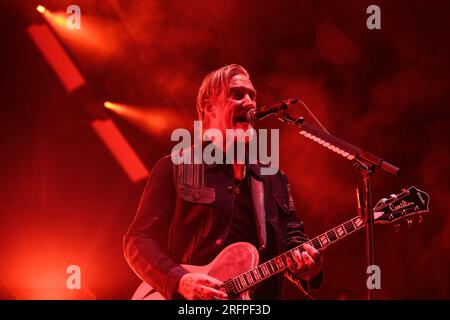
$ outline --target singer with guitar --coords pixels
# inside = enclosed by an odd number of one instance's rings
[[[295,209],[287,177],[280,171],[273,175],[261,175],[262,164],[174,164],[169,155],[160,159],[153,169],[144,191],[135,217],[124,237],[124,254],[130,266],[148,288],[139,298],[144,299],[152,296],[161,299],[230,299],[234,298],[280,299],[281,282],[283,275],[295,283],[308,297],[315,297],[322,281],[322,256],[314,246],[305,243],[302,250],[293,250],[283,263],[288,266],[277,273],[276,264],[240,280],[239,288],[258,282],[259,278],[271,272],[275,274],[239,296],[230,296],[231,292],[219,275],[225,271],[238,276],[240,266],[249,269],[309,240]],[[245,69],[238,65],[228,65],[209,74],[202,83],[197,98],[197,110],[204,129],[215,128],[224,133],[226,129],[241,129],[246,130],[252,126],[246,116],[249,110],[256,107],[256,92]],[[221,259],[216,268],[184,267],[207,265],[219,255]],[[231,245],[231,250],[223,250]]]

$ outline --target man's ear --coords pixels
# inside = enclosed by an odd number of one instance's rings
[[[205,101],[204,111],[205,117],[206,118],[211,119],[215,118],[216,114],[216,107],[209,99]]]

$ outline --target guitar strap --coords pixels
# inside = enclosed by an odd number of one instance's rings
[[[259,240],[260,250],[265,250],[267,241],[266,225],[265,221],[266,221],[265,207],[264,200],[264,187],[263,182],[251,176],[251,192],[254,210],[255,219],[256,223],[258,239]]]

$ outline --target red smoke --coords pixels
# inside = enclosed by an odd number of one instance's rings
[[[368,30],[365,25],[369,1],[180,1],[112,0],[104,2],[80,0],[79,5],[87,27],[92,28],[90,42],[64,33],[65,43],[100,101],[109,100],[131,105],[148,105],[175,114],[188,122],[196,119],[195,96],[203,77],[212,70],[230,63],[239,63],[249,70],[261,104],[270,104],[289,97],[300,97],[331,133],[375,154],[400,167],[404,174],[396,177],[377,169],[373,181],[373,202],[414,184],[431,196],[431,213],[422,224],[396,232],[390,226],[376,226],[375,231],[375,260],[382,270],[382,289],[378,296],[389,299],[441,299],[450,297],[450,277],[448,272],[450,245],[449,195],[448,112],[450,85],[449,38],[445,8],[440,4],[425,4],[419,1],[398,2],[378,1],[382,14],[381,30]],[[1,190],[2,229],[3,259],[13,259],[14,270],[3,265],[4,286],[19,298],[30,297],[18,290],[18,279],[32,271],[20,267],[27,261],[36,263],[35,256],[50,264],[79,263],[88,274],[86,286],[99,298],[129,298],[139,282],[122,257],[121,236],[133,217],[143,185],[133,185],[89,127],[76,96],[67,94],[24,31],[32,23],[37,22],[35,6],[21,1],[4,12],[3,27],[11,31],[7,38],[19,48],[4,53],[4,61],[11,61],[2,73],[8,76],[1,82],[6,91],[1,130],[7,157],[2,157],[2,168],[5,173]],[[281,167],[289,176],[298,212],[311,237],[356,215],[355,188],[361,181],[350,162],[299,135],[298,130],[273,120],[265,120],[260,126],[281,128]],[[365,234],[361,232],[326,250],[325,255],[325,278],[320,297],[333,299],[365,297]],[[146,134],[119,116],[116,122],[149,168],[173,146],[169,132]],[[54,12],[66,10],[59,0],[41,3]],[[296,298],[294,290],[286,285],[285,297]],[[70,249],[47,244],[48,237]],[[310,119],[300,107],[294,114]],[[39,243],[30,254],[29,243]],[[61,259],[48,259],[52,254],[61,255]]]

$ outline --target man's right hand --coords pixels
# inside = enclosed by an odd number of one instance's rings
[[[184,297],[189,300],[224,300],[228,298],[227,294],[226,294],[222,288],[223,283],[217,279],[205,274],[199,273],[187,273],[181,277],[178,287],[178,292]]]

